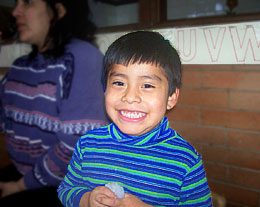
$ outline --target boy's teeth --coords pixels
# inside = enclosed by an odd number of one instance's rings
[[[129,112],[121,111],[121,114],[126,117],[129,118],[140,118],[144,116],[145,114],[146,113],[136,112]]]

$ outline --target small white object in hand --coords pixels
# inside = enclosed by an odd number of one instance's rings
[[[121,199],[124,198],[124,188],[117,183],[115,182],[111,182],[113,183],[108,183],[104,185],[109,188],[112,192],[114,192],[117,197]]]

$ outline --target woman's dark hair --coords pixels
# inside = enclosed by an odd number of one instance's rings
[[[180,88],[181,86],[182,73],[181,68],[181,62],[178,53],[168,40],[167,40],[160,34],[156,32],[148,31],[138,31],[129,33],[121,37],[111,44],[106,52],[104,60],[103,81],[103,86],[105,90],[109,73],[114,64],[122,64],[125,66],[136,63],[140,64],[144,63],[153,64],[161,68],[164,74],[168,78],[169,91],[169,95],[175,92],[176,88]]]
[[[45,45],[51,42],[51,45],[45,53],[46,55],[51,56],[57,57],[63,54],[66,45],[73,37],[93,43],[94,41],[94,35],[96,30],[96,26],[94,24],[91,20],[91,13],[88,4],[88,0],[42,0],[45,1],[48,7],[52,9],[54,16],[51,23],[50,29],[45,41]],[[57,10],[54,6],[58,3],[60,3],[66,8],[66,13],[62,19],[58,19],[58,15]],[[33,49],[30,55],[32,58],[36,55],[38,51],[36,46],[33,46]]]

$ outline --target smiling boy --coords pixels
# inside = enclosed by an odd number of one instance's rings
[[[137,207],[160,206],[212,206],[210,192],[202,162],[201,157],[192,146],[185,141],[176,131],[170,128],[168,120],[165,116],[166,111],[172,109],[177,103],[181,81],[181,63],[177,52],[163,36],[158,33],[146,31],[139,31],[124,35],[113,43],[108,49],[105,56],[103,78],[103,83],[105,87],[105,96],[106,110],[113,123],[104,127],[90,131],[86,135],[82,136],[76,145],[74,155],[68,168],[68,173],[60,185],[58,191],[60,200],[67,206],[99,207],[107,206],[112,207]],[[125,194],[124,198],[119,199],[111,190],[103,185],[116,181],[124,188]]]
[[[157,127],[164,116],[167,109],[171,109],[176,104],[179,91],[178,89],[170,96],[168,96],[168,86],[167,79],[158,67],[154,65],[134,63],[127,66],[119,64],[114,65],[109,74],[105,95],[106,99],[106,110],[114,124],[125,134],[133,136],[138,136],[147,133]]]

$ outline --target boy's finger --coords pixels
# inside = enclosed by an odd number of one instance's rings
[[[115,204],[116,199],[105,196],[101,196],[96,200],[98,200],[98,204],[99,202],[101,205],[108,206],[112,206],[110,207],[115,206],[116,202]]]
[[[114,192],[109,189],[110,188],[105,187],[105,189],[103,193],[108,197],[114,199],[118,198],[117,197]]]

